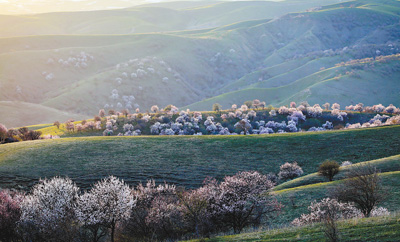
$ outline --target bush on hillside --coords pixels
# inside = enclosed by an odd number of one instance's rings
[[[286,162],[286,163],[280,166],[280,171],[278,174],[279,179],[282,180],[288,180],[293,179],[302,175],[303,174],[303,170],[302,169],[297,163],[297,162],[290,163]]]
[[[340,165],[335,161],[331,160],[327,160],[320,165],[318,169],[318,174],[325,177],[330,181],[332,181],[334,176],[339,173],[339,171]]]

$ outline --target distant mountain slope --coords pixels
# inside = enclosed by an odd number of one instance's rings
[[[262,1],[212,2],[204,2],[195,4],[195,2],[176,2],[169,4],[165,3],[137,6],[131,8],[102,11],[66,12],[47,13],[35,15],[13,16],[0,16],[0,37],[22,36],[29,35],[90,34],[120,34],[143,33],[171,31],[217,27],[238,22],[259,19],[275,18],[291,12],[300,12],[310,8],[319,6],[322,4],[315,0],[307,0],[299,1],[287,0],[282,2]],[[325,0],[323,4],[337,3],[340,0]]]
[[[145,111],[155,104],[163,107],[171,103],[177,106],[203,110],[209,110],[214,102],[219,102],[226,108],[233,103],[240,104],[245,101],[257,98],[273,105],[288,104],[289,101],[338,102],[343,105],[362,102],[369,105],[378,103],[399,105],[398,85],[399,71],[397,61],[362,67],[334,67],[338,63],[358,59],[397,54],[400,50],[399,1],[358,0],[316,8],[311,11],[287,14],[281,17],[272,19],[271,11],[266,8],[273,3],[257,2],[213,3],[206,6],[186,8],[164,8],[149,6],[119,10],[79,13],[46,14],[31,16],[13,16],[12,18],[30,18],[40,22],[42,18],[52,19],[44,30],[85,34],[42,35],[0,38],[0,101],[20,101],[42,105],[71,113],[93,116],[100,108],[127,109],[133,110],[138,107]],[[136,21],[129,18],[141,18],[146,29],[151,29],[147,24],[158,27],[177,31],[135,34],[109,34],[93,35],[95,29],[118,32]],[[215,23],[212,28],[187,30],[189,25],[198,27],[205,23]],[[262,19],[234,23],[243,17],[248,19],[266,17]],[[202,22],[189,22],[198,17]],[[281,4],[296,3],[305,2],[289,1]],[[304,0],[310,4],[316,4],[311,0]],[[227,22],[231,24],[216,27]],[[39,27],[32,30],[41,32]],[[69,25],[68,18],[72,19]]]
[[[57,120],[64,122],[71,118],[77,120],[88,118],[86,115],[79,115],[62,111],[44,106],[30,103],[18,102],[0,101],[0,108],[2,115],[1,122],[8,128],[14,128],[28,125],[32,125],[45,122],[46,123],[52,123]]]
[[[230,92],[186,106],[192,110],[209,110],[214,103],[219,103],[224,108],[228,108],[233,104],[241,104],[248,100],[259,99],[275,106],[286,105],[292,101],[299,102],[306,100],[313,104],[315,103],[336,102],[344,106],[361,102],[367,105],[373,105],[377,103],[385,103],[385,105],[400,102],[400,56],[396,55],[392,60],[378,61],[372,61],[360,64],[333,67],[328,69],[324,69],[311,74],[285,85],[277,87],[259,88],[267,83],[263,82],[257,83],[249,88],[239,90],[234,92]],[[386,57],[390,59],[393,57]]]

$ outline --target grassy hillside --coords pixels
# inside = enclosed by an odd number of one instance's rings
[[[137,107],[146,110],[155,104],[163,107],[170,103],[182,107],[189,107],[193,110],[210,110],[213,103],[218,101],[226,108],[231,104],[256,99],[265,100],[267,104],[278,105],[307,100],[311,103],[338,102],[343,105],[362,102],[368,105],[380,103],[387,105],[391,103],[399,106],[398,89],[399,68],[398,61],[379,64],[370,64],[355,68],[347,66],[335,67],[335,64],[353,59],[400,53],[398,1],[360,0],[338,5],[331,5],[305,12],[287,14],[273,19],[272,11],[276,14],[294,11],[289,5],[296,8],[307,2],[314,7],[317,1],[305,0],[276,3],[266,2],[229,2],[184,8],[174,7],[169,8],[149,6],[120,10],[80,13],[45,14],[32,16],[13,16],[12,20],[3,19],[5,26],[2,31],[24,29],[24,20],[29,26],[32,36],[0,38],[0,101],[20,101],[41,105],[79,115],[91,115],[103,107],[117,109],[128,108],[132,111]],[[268,9],[271,5],[278,6],[280,10]],[[143,34],[140,27],[153,33]],[[105,33],[104,29],[111,29],[114,33]],[[125,97],[135,97],[127,103]],[[118,96],[112,94],[113,90],[118,91]],[[14,22],[20,24],[16,27],[11,26]],[[0,115],[0,122],[6,120]],[[139,30],[132,32],[133,27]]]
[[[265,81],[254,84],[248,88],[237,91],[227,93],[189,105],[185,107],[194,110],[208,110],[215,102],[220,104],[225,108],[229,108],[233,103],[239,104],[255,98],[262,100],[267,100],[267,103],[275,106],[286,105],[292,101],[299,102],[307,100],[311,103],[337,102],[342,105],[354,104],[361,102],[367,105],[372,105],[379,102],[396,103],[400,102],[398,94],[400,90],[398,81],[400,76],[400,72],[399,57],[395,57],[392,61],[370,61],[362,64],[341,66],[316,71],[309,75],[300,68],[310,69],[309,65],[318,65],[314,69],[318,68],[321,63],[307,63],[301,67],[292,70],[284,74],[276,76]],[[292,76],[299,76],[299,72],[307,75],[303,78],[299,78],[294,81]],[[276,88],[277,83],[284,84]],[[259,72],[253,75],[258,76]],[[239,82],[234,85],[240,85]],[[263,88],[266,86],[270,88]],[[287,84],[291,80],[293,81]]]
[[[399,215],[395,215],[393,216],[357,219],[339,222],[338,227],[340,235],[340,239],[344,241],[363,241],[367,242],[380,241],[396,241],[400,239],[400,230]],[[228,241],[232,242],[235,241],[244,241],[248,242],[255,241],[264,242],[271,241],[300,241],[304,242],[319,241],[324,241],[326,238],[324,234],[322,225],[318,224],[309,226],[296,228],[292,227],[282,229],[268,230],[264,232],[246,233],[238,235],[216,237],[216,238],[201,240],[192,240],[195,241],[207,241],[211,242]]]
[[[313,173],[308,175],[285,182],[275,187],[274,190],[276,191],[312,184],[326,182],[327,179],[318,175],[318,173]],[[378,170],[383,173],[393,171],[400,171],[400,155],[395,155],[397,156],[393,156],[375,160],[369,161],[362,163],[363,165],[367,163],[373,166],[377,167]],[[354,168],[357,164],[346,166],[340,168],[340,172],[334,178],[334,180],[340,180],[346,177],[348,171]]]
[[[66,112],[40,105],[36,104],[20,102],[16,102],[0,101],[0,109],[3,114],[1,122],[8,128],[12,128],[19,127],[27,125],[34,125],[40,123],[44,121],[47,123],[52,123],[57,120],[61,122],[66,121],[71,118],[78,120],[82,120],[88,117],[85,115],[80,115]],[[36,129],[38,128],[30,127],[30,129]],[[42,126],[39,127],[42,128]]]
[[[111,174],[122,178],[131,184],[153,178],[160,182],[165,181],[188,187],[195,187],[200,185],[205,177],[210,176],[221,178],[226,175],[230,175],[242,170],[256,170],[266,173],[271,172],[278,173],[281,163],[297,161],[302,167],[306,175],[316,172],[318,165],[328,158],[340,161],[350,160],[354,163],[382,158],[400,153],[400,142],[396,138],[400,133],[400,126],[315,133],[306,133],[246,136],[208,136],[196,137],[190,136],[154,137],[93,137],[71,138],[7,144],[0,146],[0,183],[2,187],[29,186],[36,182],[38,178],[66,175],[72,178],[82,187],[87,187],[97,180]]]
[[[307,208],[314,199],[318,201],[328,196],[331,189],[342,181],[320,183],[277,191],[277,195],[279,196],[279,201],[285,206],[282,211],[281,215],[273,219],[273,222],[278,224],[291,222],[294,219],[298,217],[302,214],[308,212]],[[400,204],[398,198],[400,195],[399,191],[400,185],[400,170],[395,172],[387,172],[380,175],[384,189],[388,192],[389,196],[385,200],[380,206],[386,207],[391,211],[397,211]]]

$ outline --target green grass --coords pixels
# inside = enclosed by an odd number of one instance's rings
[[[280,215],[273,218],[272,222],[276,224],[287,224],[304,213],[308,213],[307,207],[309,206],[311,202],[315,200],[319,201],[323,198],[328,196],[330,190],[342,181],[334,181],[332,182],[325,182],[302,186],[281,190],[276,192],[279,200],[284,206]],[[385,200],[380,206],[386,207],[391,211],[398,211],[398,207],[400,206],[400,200],[398,199],[400,196],[400,171],[396,171],[394,172],[386,172],[379,175],[382,179],[382,183],[389,196]]]
[[[0,119],[3,124],[8,128],[13,128],[30,125],[30,129],[35,130],[44,128],[50,126],[50,124],[42,124],[45,123],[52,123],[57,120],[60,122],[64,122],[71,118],[78,120],[81,120],[88,117],[87,115],[78,114],[61,111],[56,109],[41,105],[23,102],[0,101],[0,109],[2,114]]]
[[[400,216],[398,215],[391,216],[368,218],[347,220],[338,222],[338,225],[340,237],[340,241],[361,241],[365,242],[370,241],[370,242],[381,241],[396,241],[400,240]],[[192,240],[195,241],[223,242],[244,241],[251,242],[252,241],[267,242],[284,241],[309,242],[313,241],[318,242],[326,240],[323,230],[323,226],[319,224],[302,227],[293,227],[281,229],[269,230],[262,232],[246,233],[238,235],[224,236],[202,240]]]
[[[266,101],[274,106],[287,105],[292,101],[299,102],[306,100],[311,104],[328,102],[332,104],[336,102],[344,106],[361,102],[367,105],[373,105],[380,102],[393,103],[399,103],[400,100],[397,94],[400,89],[397,88],[400,75],[400,70],[397,59],[383,64],[377,63],[374,69],[368,70],[360,70],[360,66],[334,67],[318,71],[325,61],[320,59],[307,63],[296,69],[273,76],[261,82],[251,81],[263,75],[261,70],[243,78],[226,88],[229,89],[240,85],[244,82],[248,86],[242,86],[240,90],[229,92],[189,105],[185,107],[193,110],[208,110],[215,103],[221,104],[224,108],[228,108],[232,103],[240,104],[248,100],[258,99]],[[326,61],[327,66],[332,65],[333,61],[329,57]],[[357,73],[357,77],[345,73],[352,71]],[[289,63],[279,65],[284,71]],[[384,72],[387,68],[392,69],[392,72]],[[310,73],[310,68],[315,71]],[[385,82],[380,82],[384,78]]]
[[[318,173],[313,173],[308,175],[297,178],[283,183],[275,187],[274,190],[277,191],[290,188],[297,187],[310,184],[319,183],[327,181],[327,178],[318,175]],[[400,155],[395,155],[397,156],[393,156],[375,160],[359,163],[364,165],[369,164],[377,168],[381,173],[392,171],[400,171]],[[355,164],[348,166],[340,168],[340,172],[334,177],[334,180],[340,180],[346,177],[349,170],[356,166]]]
[[[245,170],[257,170],[263,173],[273,172],[277,173],[282,163],[297,161],[307,175],[316,172],[319,165],[326,159],[333,159],[339,161],[349,160],[355,163],[400,154],[400,140],[394,138],[400,135],[400,126],[390,126],[377,128],[311,133],[241,136],[209,136],[195,137],[191,136],[155,137],[93,137],[67,138],[55,140],[44,140],[0,145],[0,187],[29,186],[36,182],[38,178],[50,177],[58,175],[71,177],[84,187],[88,187],[94,182],[108,175],[114,175],[122,178],[131,184],[153,178],[160,182],[164,181],[188,187],[198,187],[207,176],[219,178]]]

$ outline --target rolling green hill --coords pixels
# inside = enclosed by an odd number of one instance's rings
[[[326,182],[326,178],[319,176],[318,173],[313,173],[308,175],[285,182],[275,187],[274,190],[276,191],[312,184]],[[400,155],[395,155],[397,156],[393,156],[375,160],[364,162],[363,161],[363,165],[367,163],[377,168],[382,173],[394,171],[400,171]],[[340,180],[346,177],[349,170],[353,169],[356,165],[351,165],[340,168],[340,173],[335,176],[335,180]]]
[[[220,102],[226,109],[233,103],[239,104],[257,98],[275,106],[293,101],[300,102],[306,100],[311,103],[338,102],[343,106],[361,102],[370,105],[379,103],[399,105],[399,70],[398,59],[384,63],[372,62],[361,66],[334,66],[338,63],[356,59],[393,55],[399,53],[399,1],[358,0],[326,6],[303,12],[305,7],[317,6],[318,1],[307,0],[301,1],[287,1],[278,3],[264,2],[213,2],[208,5],[172,4],[169,9],[166,4],[142,6],[119,10],[70,13],[52,13],[24,16],[0,17],[0,23],[5,25],[0,32],[9,37],[0,38],[0,101],[32,103],[80,116],[92,116],[101,108],[120,110],[126,108],[133,110],[139,107],[143,112],[155,104],[161,107],[171,104],[194,110],[210,110],[213,103]],[[0,121],[10,127],[15,126],[12,118],[5,119],[2,114]],[[12,30],[31,36],[13,36]],[[323,4],[332,4],[338,1],[330,1]],[[47,118],[38,123],[48,122]]]
[[[277,173],[282,163],[297,161],[302,167],[306,175],[316,172],[319,164],[328,159],[333,159],[339,161],[349,160],[355,163],[377,159],[399,154],[399,142],[396,138],[400,133],[400,126],[385,127],[354,130],[307,133],[246,136],[204,136],[200,137],[184,136],[161,137],[157,136],[143,137],[92,137],[68,138],[6,144],[0,146],[0,187],[31,186],[39,178],[50,177],[58,175],[68,176],[75,180],[81,187],[88,187],[97,180],[111,174],[122,178],[127,182],[132,184],[152,178],[160,182],[165,181],[188,187],[198,187],[207,176],[220,178],[244,170],[257,170],[265,173],[272,172]]]
[[[371,218],[356,219],[338,222],[338,228],[341,238],[345,241],[363,241],[367,242],[384,241],[390,242],[400,240],[400,235],[399,230],[400,226],[399,221],[399,215],[394,215],[394,216]],[[296,228],[296,227],[263,231],[264,232],[246,233],[238,235],[222,236],[209,239],[195,240],[191,241],[198,241],[221,242],[229,241],[231,242],[238,241],[242,241],[251,242],[256,241],[260,242],[287,241],[302,241],[300,242],[322,241],[326,238],[323,231],[323,226],[319,224],[309,226]]]

